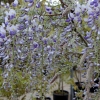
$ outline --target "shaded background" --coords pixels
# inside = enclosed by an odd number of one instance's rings
[[[11,4],[14,0],[0,0],[0,3],[2,1],[6,3],[7,3],[7,2]]]

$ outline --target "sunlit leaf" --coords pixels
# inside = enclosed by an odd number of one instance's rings
[[[23,1],[24,0],[19,0],[19,2],[22,6]]]
[[[78,0],[81,5],[84,1],[85,0]]]
[[[53,28],[47,35],[48,35],[48,37],[52,36],[54,33],[55,32]]]
[[[42,1],[42,6],[45,5],[46,0],[42,0],[41,3]]]
[[[71,79],[68,79],[67,84],[75,85],[74,79],[73,78],[69,78]]]
[[[79,46],[74,49],[79,53],[82,52],[83,47]]]

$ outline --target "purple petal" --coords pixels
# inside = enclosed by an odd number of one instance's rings
[[[40,8],[41,5],[39,1],[36,5],[37,8]]]
[[[19,4],[12,3],[12,6],[15,7]]]
[[[16,17],[14,16],[16,15],[12,15],[8,17],[10,18],[9,19],[11,20]]]
[[[94,16],[94,14],[96,13],[92,12],[88,15],[90,15]]]
[[[25,28],[23,24],[19,26],[18,29],[19,30],[23,30]]]
[[[85,36],[84,39],[86,39],[90,38],[90,36]]]
[[[48,13],[51,14],[52,14],[52,12],[52,11]]]
[[[36,48],[38,47],[38,43],[36,42],[34,42],[33,47]]]
[[[0,36],[1,38],[5,38],[6,36],[4,34],[0,34]]]
[[[79,16],[80,14],[81,13],[76,13],[76,16]]]
[[[94,2],[90,2],[90,5],[94,5]]]
[[[70,19],[66,19],[66,22],[70,22],[71,20]]]
[[[96,4],[93,6],[97,7],[98,5],[98,3],[94,3]]]
[[[31,3],[35,2],[33,0],[29,0],[30,4]]]
[[[14,30],[12,31],[10,31],[10,35],[15,35],[16,33],[16,31]]]
[[[29,2],[29,0],[25,0],[25,2]]]
[[[99,0],[94,0],[93,3],[97,3],[98,1]]]

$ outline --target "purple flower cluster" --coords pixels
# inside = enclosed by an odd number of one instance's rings
[[[69,11],[70,7],[68,8],[68,12],[65,13],[66,16],[62,16],[63,11],[66,11],[61,6],[53,7],[48,5],[44,5],[44,7],[41,6],[43,6],[42,2],[38,1],[30,0],[25,0],[24,5],[20,6],[18,0],[13,0],[15,1],[11,5],[1,2],[1,6],[4,10],[5,11],[1,13],[1,16],[3,20],[4,21],[0,23],[0,59],[2,59],[2,63],[0,63],[0,66],[2,66],[4,70],[4,74],[5,78],[9,77],[11,78],[13,77],[8,74],[13,68],[15,68],[23,70],[23,73],[26,74],[26,71],[30,76],[29,75],[30,81],[30,85],[33,90],[33,85],[35,91],[36,87],[41,91],[40,87],[41,81],[43,84],[45,93],[46,93],[49,86],[49,82],[50,82],[52,76],[53,70],[57,72],[58,74],[58,70],[59,68],[62,72],[62,68],[68,69],[69,70],[71,65],[78,64],[78,63],[80,59],[80,55],[84,54],[87,50],[89,50],[85,59],[89,62],[84,64],[87,66],[91,63],[95,64],[96,62],[96,66],[100,66],[98,59],[100,59],[99,55],[100,45],[99,47],[100,39],[100,4],[99,0],[87,0],[87,3],[81,4],[77,3],[74,7],[76,8],[70,10]],[[66,64],[66,60],[68,60],[68,64]],[[96,60],[93,59],[96,58]]]

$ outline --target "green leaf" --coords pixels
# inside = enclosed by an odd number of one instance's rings
[[[100,26],[100,16],[97,21],[96,19],[95,22],[98,26],[99,28]]]
[[[83,93],[82,91],[78,92],[76,94],[77,97],[82,97]]]
[[[19,0],[20,5],[24,4],[23,3],[23,0]]]
[[[71,66],[72,66],[72,63],[71,62],[67,60],[64,64]]]
[[[42,0],[42,6],[45,5],[46,0]]]
[[[75,83],[73,78],[69,78],[71,79],[67,80],[67,84],[69,84],[75,86]]]
[[[84,0],[78,0],[80,4],[83,4]]]
[[[76,50],[78,53],[82,52],[83,47],[79,46],[77,48],[76,46]]]
[[[63,75],[62,73],[64,79],[68,79],[70,75],[70,71],[68,70],[64,72],[63,71]]]
[[[49,33],[48,35],[47,33],[48,37],[49,37],[53,35],[55,31],[54,30],[53,28]]]

